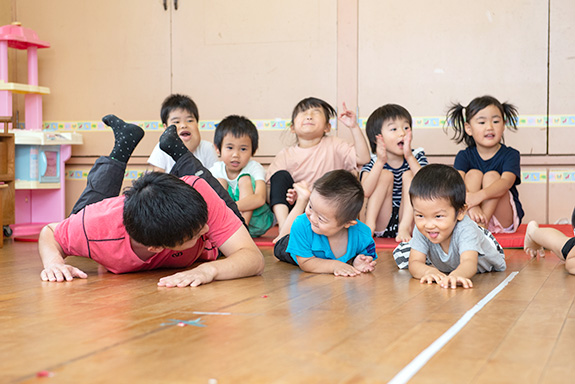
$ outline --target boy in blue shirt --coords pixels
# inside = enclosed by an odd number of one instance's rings
[[[274,254],[279,260],[297,265],[305,272],[320,273],[332,273],[337,276],[354,276],[374,270],[377,256],[370,228],[356,219],[363,205],[364,195],[361,184],[353,174],[344,170],[335,170],[325,174],[315,182],[311,191],[304,181],[293,185],[298,196],[296,204],[290,213],[274,248]]]

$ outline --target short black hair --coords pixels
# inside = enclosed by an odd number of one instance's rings
[[[161,108],[161,120],[163,124],[167,125],[169,116],[171,112],[178,109],[182,109],[190,113],[199,123],[199,114],[197,105],[195,103],[189,96],[180,94],[170,94],[163,102]]]
[[[409,191],[411,202],[415,198],[430,200],[445,198],[449,200],[452,207],[458,212],[465,207],[466,193],[466,188],[464,180],[458,171],[453,167],[442,164],[430,164],[420,169],[413,178]]]
[[[310,109],[315,108],[320,108],[322,109],[326,119],[326,122],[329,123],[330,118],[336,116],[337,114],[334,108],[328,103],[318,98],[313,97],[309,97],[300,101],[294,108],[292,113],[292,117],[291,122],[293,128],[294,124],[294,120],[299,113],[304,112]]]
[[[381,134],[383,124],[388,120],[392,119],[405,118],[409,123],[410,129],[412,126],[412,117],[405,107],[395,104],[386,104],[373,111],[366,123],[366,132],[372,153],[376,153],[377,143],[377,135]]]
[[[123,222],[129,236],[137,242],[148,247],[158,247],[169,248],[177,246],[193,238],[204,226],[207,222],[208,216],[207,204],[199,192],[179,178],[169,174],[158,172],[151,172],[134,181],[132,186],[124,192]]]
[[[333,203],[333,208],[335,211],[335,217],[340,225],[357,219],[364,203],[364,192],[361,184],[355,175],[346,170],[335,170],[326,173],[314,183],[313,188],[319,195]]]
[[[252,146],[252,155],[254,155],[258,147],[259,136],[257,128],[250,120],[243,116],[231,115],[224,118],[216,127],[214,134],[214,144],[221,152],[222,141],[227,134],[232,134],[234,138],[239,138],[243,136],[247,136],[250,138]]]

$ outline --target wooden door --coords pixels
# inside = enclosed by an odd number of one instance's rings
[[[266,119],[289,119],[293,108],[299,100],[309,96],[315,96],[323,99],[335,106],[336,101],[337,21],[337,2],[325,0],[262,1],[252,0],[224,1],[220,0],[178,0],[178,9],[172,11],[172,91],[189,94],[198,104],[201,120],[220,120],[230,114],[244,115],[253,120]],[[283,147],[292,142],[291,135],[283,128],[260,131],[260,156],[273,156]]]
[[[35,30],[40,39],[51,43],[51,48],[39,50],[39,84],[51,88],[51,94],[43,98],[44,121],[94,121],[109,113],[114,113],[126,119],[139,120],[158,120],[161,101],[170,93],[170,10],[164,11],[162,0],[100,0],[96,1],[86,0],[71,1],[61,0],[42,2],[31,0],[16,0],[16,16],[23,26]],[[26,53],[20,53],[18,59],[18,76],[20,82],[26,82]]]

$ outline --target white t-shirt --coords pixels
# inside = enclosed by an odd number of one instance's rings
[[[251,159],[241,171],[238,176],[244,174],[249,174],[254,181],[260,180],[265,181],[265,177],[266,173],[264,167],[258,162]],[[221,178],[226,180],[230,188],[235,191],[237,187],[238,178],[231,180],[228,177],[225,168],[225,163],[222,161],[218,161],[209,169],[213,176],[217,178]]]
[[[202,139],[196,150],[192,152],[197,159],[207,168],[209,169],[218,159],[214,146],[211,142]],[[164,169],[165,172],[169,173],[176,162],[168,154],[161,150],[158,143],[154,148],[148,159],[148,163],[156,167]]]

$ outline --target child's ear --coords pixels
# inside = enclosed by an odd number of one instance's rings
[[[346,228],[348,228],[357,224],[357,220],[351,220],[347,222],[344,226]]]
[[[328,122],[326,125],[325,129],[324,130],[325,133],[328,133],[331,129],[331,124]]]
[[[460,221],[464,218],[467,212],[468,206],[467,208],[467,204],[465,204],[457,213],[457,220]]]
[[[472,136],[472,134],[471,125],[467,122],[465,122],[464,125],[465,133],[466,131],[467,135]]]
[[[214,147],[216,152],[219,158],[221,155],[221,154],[219,149],[214,143]]]
[[[165,250],[165,248],[161,247],[149,246],[151,247],[147,247],[147,250],[150,252],[157,253],[161,252]]]
[[[162,123],[162,124],[164,131],[167,127],[168,126],[164,123]]]

